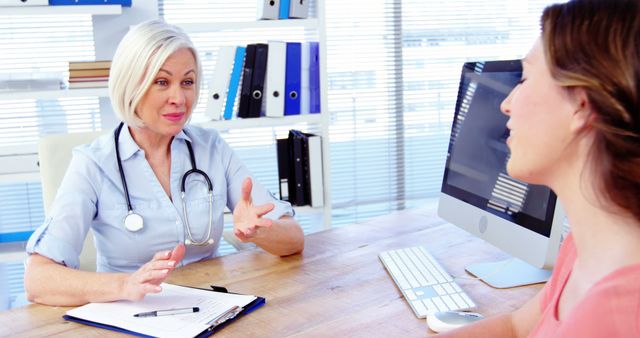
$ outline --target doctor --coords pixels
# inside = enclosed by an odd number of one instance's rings
[[[67,306],[118,300],[140,300],[147,294],[161,292],[160,285],[176,267],[216,256],[223,229],[223,214],[225,206],[233,210],[234,232],[241,241],[254,243],[270,253],[283,256],[302,252],[304,244],[303,231],[294,219],[290,204],[277,200],[261,185],[251,180],[251,174],[216,131],[187,125],[198,98],[202,75],[198,53],[189,38],[181,29],[158,20],[141,23],[130,30],[119,44],[112,62],[109,84],[112,105],[122,123],[112,132],[74,150],[73,157],[45,223],[34,232],[26,247],[30,255],[25,274],[25,287],[29,301],[53,305]],[[97,272],[78,271],[80,251],[89,228],[94,230],[97,255]]]

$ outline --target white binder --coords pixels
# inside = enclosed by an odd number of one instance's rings
[[[268,48],[267,67],[265,85],[264,91],[266,96],[264,111],[266,117],[282,117],[284,113],[285,85],[286,51],[286,43],[283,41],[268,41]]]
[[[48,6],[48,0],[0,0],[0,7],[14,7],[35,6]]]
[[[260,20],[277,20],[279,14],[280,0],[258,0],[257,7],[257,18]]]
[[[322,159],[322,143],[321,136],[315,135],[310,135],[308,138],[308,156],[310,191],[311,199],[310,203],[312,207],[322,207],[324,204],[323,172]]]
[[[304,42],[301,46],[301,78],[300,101],[300,114],[309,114],[310,112],[310,50],[310,42]]]
[[[309,0],[291,0],[290,3],[289,14],[289,18],[306,18],[308,17],[309,5]]]
[[[233,69],[236,47],[234,46],[224,46],[219,49],[215,68],[213,72],[213,75],[209,82],[209,89],[207,101],[207,105],[205,111],[206,116],[214,120],[220,120],[224,111],[226,97],[229,86],[231,73]]]

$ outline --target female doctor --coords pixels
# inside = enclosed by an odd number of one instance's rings
[[[216,131],[187,125],[198,97],[202,74],[197,51],[187,35],[180,29],[159,20],[151,20],[132,28],[119,44],[112,62],[109,84],[112,105],[122,123],[112,132],[74,150],[73,157],[45,223],[34,232],[26,247],[30,255],[25,274],[25,288],[30,301],[44,304],[66,306],[118,300],[140,300],[147,294],[161,292],[160,285],[176,267],[216,256],[223,228],[223,213],[225,205],[233,211],[234,233],[242,242],[252,242],[271,253],[282,256],[302,252],[304,243],[303,231],[293,217],[293,210],[288,203],[277,200],[261,185],[251,180],[251,174]],[[93,229],[97,253],[97,272],[78,271],[80,251],[89,228]]]

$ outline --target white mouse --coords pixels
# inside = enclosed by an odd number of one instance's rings
[[[452,311],[445,311],[443,312],[439,312],[429,313],[427,316],[427,321],[428,327],[436,333],[448,331],[474,322],[485,318],[482,315],[474,312]]]

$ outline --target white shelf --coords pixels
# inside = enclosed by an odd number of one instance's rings
[[[180,24],[181,28],[190,33],[212,32],[221,31],[263,29],[277,28],[294,27],[299,27],[309,29],[318,29],[318,20],[314,18],[309,19],[298,19],[276,20],[259,20],[247,22],[233,22],[211,23],[202,23]]]
[[[289,126],[298,123],[321,123],[321,114],[304,114],[302,115],[294,115],[277,118],[264,117],[226,120],[220,120],[196,123],[199,126],[207,128],[212,128],[220,130],[238,129],[255,128],[266,127]]]
[[[109,95],[108,88],[104,87],[99,88],[87,88],[73,89],[51,90],[41,90],[9,91],[0,91],[0,100],[37,99],[53,99],[71,97],[78,97],[93,96],[106,97]]]
[[[122,12],[122,5],[70,5],[68,6],[30,6],[2,7],[0,16],[7,15],[49,15],[72,14],[108,15],[120,15]]]

